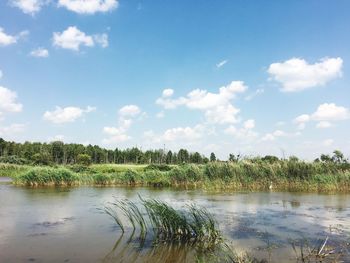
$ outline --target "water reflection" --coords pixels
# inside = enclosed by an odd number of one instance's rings
[[[91,187],[69,188],[40,188],[36,189],[16,187],[8,184],[0,184],[0,262],[16,262],[31,259],[37,262],[57,261],[82,262],[151,262],[191,262],[198,254],[193,248],[174,246],[145,246],[140,251],[138,243],[133,242],[127,243],[125,237],[114,250],[113,245],[121,235],[120,229],[116,228],[113,220],[98,210],[114,197],[138,200],[137,193],[146,198],[155,198],[166,202],[177,208],[192,203],[207,208],[219,222],[220,228],[231,246],[238,251],[247,251],[257,257],[269,259],[273,262],[295,262],[295,254],[289,240],[299,241],[306,239],[313,245],[329,236],[329,245],[335,246],[349,242],[350,232],[350,195],[321,195],[317,194],[260,192],[256,193],[212,193],[196,190],[181,190],[138,188],[95,188]],[[128,258],[129,251],[133,258]],[[156,261],[161,257],[164,261]]]

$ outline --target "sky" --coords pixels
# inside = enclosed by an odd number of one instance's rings
[[[251,156],[270,154],[285,157],[294,155],[310,160],[339,148],[350,158],[350,70],[347,65],[350,60],[350,2],[346,0],[246,1],[234,1],[106,0],[2,0],[0,4],[0,137],[19,142],[61,140],[68,143],[96,144],[109,149],[138,146],[144,150],[162,148],[178,151],[182,147],[208,155],[213,151],[220,159],[226,159],[229,153]]]

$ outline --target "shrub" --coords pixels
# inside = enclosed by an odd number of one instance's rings
[[[84,165],[82,166],[87,166],[91,165],[92,161],[91,157],[87,154],[78,154],[77,159],[77,164]]]
[[[27,159],[19,157],[15,155],[11,155],[13,156],[4,156],[0,157],[0,163],[19,164],[18,165],[30,164],[28,163],[30,163]]]

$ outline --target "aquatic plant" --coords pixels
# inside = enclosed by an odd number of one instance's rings
[[[129,200],[116,200],[110,203],[105,209],[106,213],[114,218],[115,221],[120,227],[123,232],[125,231],[125,222],[118,217],[122,214],[132,228],[132,234],[136,229],[140,229],[140,239],[144,240],[149,230],[152,230],[154,241],[163,242],[184,242],[201,243],[202,245],[209,246],[222,242],[222,238],[215,221],[208,211],[203,208],[199,208],[193,205],[188,206],[186,210],[177,210],[166,203],[155,199],[142,199],[140,196],[140,206]]]
[[[61,186],[62,185],[68,185],[68,186],[73,184],[78,180],[78,176],[70,170],[63,168],[36,167],[29,170],[14,177],[14,183],[21,184],[30,186],[51,185]]]

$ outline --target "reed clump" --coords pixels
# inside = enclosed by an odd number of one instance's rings
[[[69,186],[75,184],[79,178],[76,174],[69,170],[64,168],[57,168],[39,167],[35,167],[19,175],[14,177],[14,184],[20,184],[30,186],[48,186],[52,185],[57,186]]]
[[[40,166],[36,167],[7,164],[1,164],[0,173],[8,176],[17,178],[14,182],[15,184],[36,185],[71,185],[73,180],[75,184],[109,186],[114,185],[168,187],[203,188],[211,190],[267,190],[290,191],[315,191],[324,192],[341,191],[345,192],[350,191],[350,168],[342,164],[315,162],[311,163],[302,161],[282,160],[271,162],[259,160],[243,160],[235,162],[212,162],[205,164],[189,164],[168,166],[164,165],[152,165],[146,166],[128,165],[121,167],[117,165],[95,165],[87,167],[69,166],[60,166],[56,167]]]
[[[188,206],[186,210],[177,210],[166,203],[155,199],[142,199],[140,196],[140,206],[129,200],[116,200],[108,205],[105,209],[106,213],[114,218],[115,221],[124,233],[127,225],[132,227],[132,236],[138,229],[140,240],[145,240],[147,234],[151,233],[153,242],[167,242],[171,243],[173,242],[199,244],[203,247],[209,248],[223,241],[222,237],[214,219],[208,211],[203,208],[199,208],[193,205]],[[124,220],[119,216],[123,215]]]

